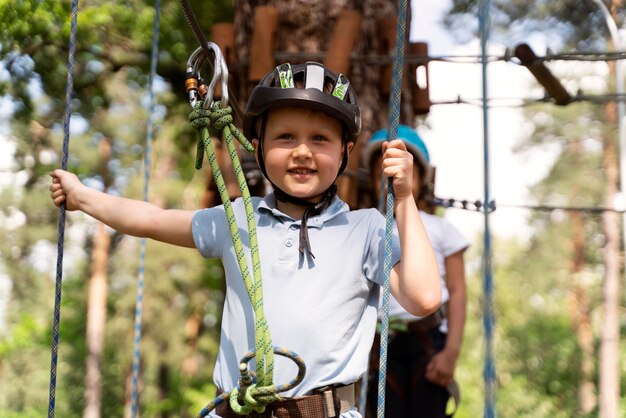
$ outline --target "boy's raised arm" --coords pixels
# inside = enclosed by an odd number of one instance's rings
[[[410,313],[417,316],[426,316],[437,310],[441,303],[442,294],[440,277],[434,253],[423,225],[413,197],[396,199],[395,210],[401,249],[401,260],[393,269],[391,277],[391,291],[398,302]]]
[[[75,175],[63,170],[58,169],[51,172],[52,182],[50,188],[51,196],[56,206],[60,206],[62,202],[66,202],[66,210],[79,210],[91,216],[118,231],[133,236],[148,238],[184,247],[195,248],[191,227],[192,223],[193,211],[179,210],[170,209],[166,210],[147,202],[125,198],[104,193],[83,185]]]
[[[433,312],[440,306],[442,297],[440,277],[434,252],[420,217],[412,192],[413,170],[412,156],[408,151],[403,141],[399,140],[383,143],[383,174],[387,177],[393,177],[393,184],[395,196],[395,215],[399,235],[401,251],[401,261],[395,265],[391,273],[390,284],[392,294],[405,310],[414,315],[425,316]]]

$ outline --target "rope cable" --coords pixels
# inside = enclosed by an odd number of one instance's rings
[[[147,203],[149,194],[149,186],[151,174],[151,162],[152,144],[154,128],[154,111],[155,107],[154,80],[156,76],[156,71],[158,56],[160,25],[160,0],[155,0],[155,13],[153,21],[153,29],[150,70],[147,89],[149,93],[148,112],[146,131],[146,141],[144,159],[144,178],[143,201]],[[138,272],[137,291],[135,306],[132,377],[131,402],[131,418],[135,418],[138,414],[139,400],[139,390],[140,350],[142,330],[142,317],[145,273],[146,239],[141,237],[140,242],[140,252]]]
[[[582,62],[613,61],[624,59],[626,58],[626,52],[604,52],[585,52],[563,53],[554,54],[549,52],[542,56],[535,57],[535,62],[560,61],[578,61]],[[481,64],[482,60],[482,55],[463,54],[435,55],[427,55],[405,54],[404,59],[404,63],[419,64],[427,64],[432,62],[456,63],[461,64]],[[326,56],[325,52],[275,51],[272,56],[278,61],[292,61],[323,60]],[[389,54],[373,54],[368,52],[367,54],[360,54],[354,53],[350,55],[350,61],[361,63],[368,65],[390,65],[393,61],[393,56]],[[486,54],[485,59],[489,62],[505,61],[521,65],[514,57],[508,48],[503,55]],[[248,65],[247,61],[237,63],[239,65]]]
[[[59,324],[61,321],[61,296],[63,284],[63,245],[65,241],[65,202],[63,202],[59,209],[58,235],[57,242],[57,256],[55,290],[54,305],[54,317],[52,329],[52,345],[51,349],[52,353],[50,364],[50,387],[48,401],[48,418],[54,418],[56,399],[57,369],[59,350]],[[70,30],[70,41],[67,68],[67,82],[65,86],[65,111],[63,121],[63,146],[61,162],[61,168],[66,170],[69,153],[70,131],[70,121],[72,113],[72,100],[74,85],[74,65],[76,50],[76,23],[78,19],[78,0],[73,0]]]
[[[496,418],[495,402],[496,394],[496,371],[493,351],[494,323],[493,295],[494,289],[492,271],[492,256],[489,211],[484,211],[483,258],[483,325],[485,336],[484,366],[483,373],[485,390],[484,395],[484,418]],[[484,202],[490,202],[489,154],[489,110],[487,101],[488,95],[488,68],[487,54],[490,26],[490,10],[491,0],[480,0],[479,5],[479,12],[480,40],[482,59],[482,76],[483,120],[484,198]]]
[[[387,353],[389,329],[389,313],[390,281],[392,249],[394,205],[393,179],[389,177],[387,187],[386,226],[385,230],[384,261],[383,265],[384,273],[384,280],[382,304],[382,313],[380,343],[380,353],[378,383],[378,395],[377,418],[384,418],[385,412],[386,373],[387,365]],[[390,92],[389,104],[388,141],[396,140],[400,113],[403,75],[403,61],[406,38],[407,14],[408,5],[407,0],[398,0],[398,16]]]
[[[64,201],[60,207],[60,214],[58,224],[57,257],[56,267],[55,296],[53,327],[53,333],[51,349],[51,361],[49,394],[48,417],[53,418],[55,414],[57,371],[58,355],[60,312],[62,293],[63,259],[63,251],[65,227],[65,212],[66,206]],[[64,135],[62,149],[62,157],[61,166],[66,171],[68,163],[70,132],[71,106],[73,94],[74,68],[76,45],[76,33],[78,9],[78,0],[72,0],[72,6],[69,49],[68,60],[68,71],[65,95],[64,126]]]

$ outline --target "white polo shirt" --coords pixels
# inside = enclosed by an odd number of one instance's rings
[[[444,218],[439,216],[420,211],[420,215],[434,252],[441,277],[442,297],[442,303],[448,302],[450,295],[445,282],[446,269],[445,264],[445,259],[450,256],[460,251],[464,251],[468,248],[469,243],[458,230],[457,228]],[[398,317],[408,320],[416,320],[421,318],[408,313],[390,294],[389,307],[389,317]],[[447,333],[447,321],[445,318],[440,327],[440,331]]]
[[[374,209],[351,211],[337,196],[323,213],[308,220],[308,232],[314,259],[301,257],[298,249],[300,222],[275,209],[275,196],[271,193],[264,198],[252,198],[262,270],[264,310],[274,345],[294,351],[304,359],[307,368],[304,382],[282,396],[300,396],[320,387],[333,384],[348,384],[356,381],[365,373],[376,326],[379,285],[383,283],[383,266],[385,218]],[[192,230],[197,248],[204,257],[222,259],[225,270],[227,289],[223,311],[220,348],[214,372],[214,383],[224,391],[231,391],[238,383],[240,358],[247,352],[254,349],[254,314],[237,262],[223,206],[197,211],[193,217]],[[232,204],[252,276],[248,231],[243,200],[239,198]],[[283,384],[296,377],[297,369],[291,360],[275,356],[274,384]],[[399,242],[396,235],[393,242],[392,263],[398,263],[400,256]],[[356,412],[345,416],[360,416]],[[256,367],[252,360],[251,369]]]

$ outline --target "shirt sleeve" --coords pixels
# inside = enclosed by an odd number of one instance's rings
[[[384,285],[385,277],[384,267],[385,265],[385,247],[386,225],[385,218],[376,210],[372,208],[369,226],[369,244],[366,249],[366,252],[363,263],[363,270],[368,280],[370,280],[380,285]],[[401,253],[399,239],[397,229],[394,221],[391,250],[389,257],[390,266],[392,267],[399,262]]]
[[[227,228],[224,207],[221,205],[215,207],[199,210],[194,213],[192,220],[192,235],[197,248],[203,257],[208,258],[220,258],[222,254],[224,240],[222,238],[226,236]]]
[[[464,251],[468,248],[470,244],[455,226],[449,222],[444,219],[443,225],[442,244],[441,242],[443,256],[447,257],[460,251]]]

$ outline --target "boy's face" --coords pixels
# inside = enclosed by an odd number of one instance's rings
[[[380,198],[382,181],[382,164],[383,156],[381,152],[371,159],[370,174],[370,184],[371,190],[375,193],[376,199]],[[421,187],[421,179],[419,167],[417,162],[417,158],[414,158],[413,163],[413,188],[412,192],[414,197],[419,196]],[[386,189],[387,182],[385,182],[385,193]]]
[[[263,156],[268,177],[278,187],[289,195],[314,202],[319,202],[324,192],[335,182],[343,157],[342,126],[340,122],[324,113],[306,109],[286,107],[272,110],[268,113],[263,140]],[[258,151],[258,138],[253,141]],[[354,144],[350,142],[348,146],[348,152]]]

